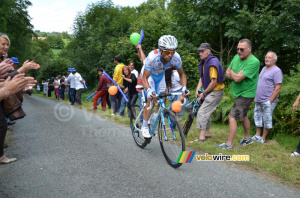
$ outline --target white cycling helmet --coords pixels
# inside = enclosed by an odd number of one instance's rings
[[[177,39],[174,36],[170,35],[165,35],[161,36],[158,42],[158,47],[163,50],[176,50],[178,45]]]

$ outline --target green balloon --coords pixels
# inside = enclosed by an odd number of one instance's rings
[[[135,45],[137,45],[141,37],[142,36],[138,33],[132,33],[130,37],[130,41]]]

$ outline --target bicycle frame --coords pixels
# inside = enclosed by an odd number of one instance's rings
[[[158,115],[153,124],[148,127],[150,127],[150,131],[149,131],[152,136],[154,136],[159,120],[161,120],[163,125],[164,131],[165,141],[169,141],[168,140],[166,132],[166,124],[164,118],[165,118],[163,110],[166,109],[166,108],[164,100],[164,97],[169,96],[182,95],[182,93],[171,93],[165,94],[167,93],[163,93],[161,94],[163,95],[159,94],[155,96],[160,99],[156,102],[160,104],[160,106],[158,111]],[[136,117],[134,125],[135,129],[141,132],[141,130],[140,129],[136,127],[138,122],[141,115],[144,111],[145,106],[146,108],[145,99],[145,95],[144,90],[142,90],[142,94],[143,106],[141,111],[140,111],[138,116]],[[171,121],[169,117],[167,119],[170,126],[170,129],[172,133],[173,139],[177,139],[174,133],[173,129],[171,125]],[[181,105],[184,106],[186,102],[186,99],[184,99],[184,103]],[[152,100],[149,108],[152,109]]]

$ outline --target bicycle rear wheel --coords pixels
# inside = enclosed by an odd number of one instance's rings
[[[133,138],[135,142],[140,148],[144,148],[149,142],[148,140],[144,138],[141,131],[142,125],[142,123],[140,123],[140,112],[143,113],[143,112],[142,108],[138,105],[134,105],[130,108],[131,110],[130,121],[130,125],[132,133]]]
[[[183,164],[177,162],[181,151],[185,151],[185,139],[184,137],[182,128],[178,119],[173,112],[170,111],[165,109],[164,112],[164,117],[163,121],[162,118],[159,123],[159,132],[158,130],[160,144],[163,154],[168,164],[174,168],[178,168]],[[173,124],[171,124],[171,119],[173,120]]]

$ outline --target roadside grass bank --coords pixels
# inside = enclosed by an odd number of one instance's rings
[[[212,123],[211,134],[212,138],[208,139],[205,143],[189,143],[189,141],[193,140],[199,136],[199,130],[195,127],[196,117],[186,139],[187,151],[196,151],[200,154],[218,155],[222,152],[222,155],[250,155],[250,161],[231,162],[226,162],[228,165],[241,167],[241,168],[252,171],[259,174],[263,174],[267,178],[286,185],[300,192],[300,157],[290,157],[291,152],[295,150],[299,142],[299,138],[280,134],[274,136],[271,140],[267,140],[265,144],[253,142],[253,144],[246,146],[240,146],[239,144],[244,136],[243,128],[240,124],[234,141],[234,149],[230,150],[221,150],[214,147],[216,145],[226,142],[229,132],[229,125],[221,123]],[[112,112],[112,108],[102,112],[101,107],[92,113],[108,118],[107,119],[118,122],[118,123],[127,125],[129,128],[130,121],[126,112],[124,117],[118,116],[111,116]],[[92,92],[84,92],[82,95],[82,101],[83,105],[80,108],[87,111],[91,111],[93,102],[92,98],[87,101],[85,100]],[[200,167],[202,163],[212,163],[210,162],[205,162],[197,161],[195,157],[191,163],[198,163]],[[187,113],[181,120],[182,127],[187,117]],[[255,128],[251,128],[251,136],[255,135]],[[33,95],[44,97],[43,94],[37,94],[35,90]],[[53,93],[51,98],[45,97],[48,99],[56,100]],[[61,102],[68,104],[69,102],[66,96],[66,100]]]

